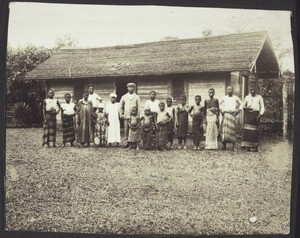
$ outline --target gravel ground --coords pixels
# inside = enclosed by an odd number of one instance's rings
[[[292,145],[272,137],[263,139],[258,153],[240,151],[195,151],[191,150],[149,151],[136,151],[119,148],[67,148],[41,148],[42,129],[7,129],[6,170],[6,230],[15,230],[118,234],[273,234],[289,234]],[[58,132],[58,143],[61,143],[61,132]],[[250,222],[251,216],[256,222]]]

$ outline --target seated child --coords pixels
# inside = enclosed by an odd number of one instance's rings
[[[154,132],[156,128],[155,116],[152,114],[150,108],[146,108],[145,111],[145,115],[141,118],[142,126],[142,134],[143,146],[145,150],[149,150],[153,148],[154,146],[154,137],[155,133]]]
[[[96,112],[95,128],[94,135],[94,144],[98,146],[105,146],[106,144],[106,117],[104,111],[103,113],[104,107],[104,106],[101,102],[98,106],[98,110]]]
[[[168,112],[165,111],[165,104],[164,102],[160,102],[159,105],[159,111],[157,114],[157,125],[156,138],[157,148],[160,150],[165,150],[168,142],[167,132],[168,132],[167,128],[167,124],[170,120],[171,118]]]
[[[140,119],[138,115],[137,114],[137,107],[132,107],[131,111],[131,115],[128,122],[129,129],[128,142],[130,147],[128,148],[139,150],[139,143],[141,139],[140,124]]]

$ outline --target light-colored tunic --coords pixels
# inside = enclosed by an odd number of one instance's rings
[[[241,111],[243,106],[243,105],[241,101],[238,96],[233,95],[230,97],[227,95],[221,99],[221,100],[219,104],[221,106],[222,104],[222,110],[223,112],[236,111],[238,107]]]
[[[141,111],[140,104],[140,97],[134,93],[133,94],[127,93],[121,97],[120,104],[120,115],[123,115],[125,120],[130,118],[131,109],[134,107],[137,107],[137,114],[139,117],[140,113],[140,109]]]
[[[244,107],[247,107],[253,109],[253,111],[258,111],[260,115],[263,115],[265,111],[264,101],[263,100],[262,96],[257,94],[254,96],[253,96],[250,94],[246,96],[244,100]]]
[[[160,104],[159,100],[155,99],[154,101],[150,100],[147,100],[145,103],[145,109],[150,109],[151,113],[152,112],[158,113],[160,109],[159,108],[159,102]]]
[[[88,101],[92,102],[93,108],[97,108],[99,103],[101,102],[99,101],[102,101],[101,97],[96,93],[94,92],[93,94],[89,94],[88,99]]]
[[[108,121],[110,125],[108,126],[107,127],[107,142],[110,143],[120,143],[121,139],[120,133],[120,129],[119,110],[119,103],[115,103],[113,104],[111,103],[106,105],[106,112],[108,115]]]
[[[63,114],[68,115],[73,115],[75,112],[75,107],[76,105],[72,102],[68,103],[63,103],[62,102],[61,107],[63,110]]]

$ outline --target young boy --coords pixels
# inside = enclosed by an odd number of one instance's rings
[[[169,122],[167,124],[167,128],[168,132],[167,133],[169,145],[169,148],[172,148],[173,142],[174,131],[175,119],[175,109],[172,105],[172,98],[167,98],[166,101],[166,106],[165,111],[168,112],[169,116],[171,117]]]
[[[153,148],[154,138],[153,138],[155,134],[154,132],[156,128],[156,124],[155,117],[151,112],[150,108],[146,107],[144,113],[145,115],[141,118],[142,128],[142,134],[143,146],[145,150],[149,150]]]
[[[96,112],[95,130],[94,137],[94,141],[95,145],[97,145],[101,147],[106,145],[106,119],[104,111],[103,113],[104,107],[104,106],[101,102],[98,106],[98,112]]]
[[[157,125],[156,138],[157,148],[160,150],[166,150],[166,146],[168,142],[167,132],[167,123],[169,122],[171,118],[169,114],[165,110],[165,104],[164,102],[160,102],[159,105],[159,111],[157,114]]]
[[[180,99],[180,103],[177,107],[176,112],[177,116],[176,125],[177,129],[178,145],[179,143],[178,149],[184,149],[188,148],[186,146],[188,127],[188,117],[190,109],[190,108],[187,104],[187,102],[186,95],[181,95]],[[183,146],[182,144],[183,141]]]
[[[76,107],[75,103],[71,102],[71,95],[68,93],[66,93],[65,96],[65,100],[66,102],[61,104],[62,112],[61,116],[62,116],[63,139],[63,146],[64,146],[69,142],[71,146],[73,146],[75,139],[74,121],[74,117],[76,114]]]
[[[133,106],[131,110],[131,115],[128,122],[129,129],[128,142],[130,147],[128,148],[139,150],[139,143],[141,139],[140,126],[140,117],[137,115],[138,111],[137,107]]]
[[[195,147],[194,150],[196,150],[200,149],[200,143],[203,138],[203,106],[200,105],[201,100],[201,96],[200,95],[196,95],[195,98],[195,105],[191,107],[189,113],[193,119],[192,124],[193,143]]]

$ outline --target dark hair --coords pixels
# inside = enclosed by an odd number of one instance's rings
[[[173,100],[171,99],[173,98],[170,97],[166,98],[166,101],[170,100],[171,101]]]
[[[83,96],[85,94],[89,94],[89,93],[86,89],[83,93]]]
[[[164,102],[160,102],[159,105],[160,107],[160,105],[164,105],[165,107],[165,103]]]
[[[208,91],[208,92],[211,91],[215,92],[215,89],[214,88],[210,88]]]
[[[180,96],[180,98],[188,99],[185,97],[187,96],[183,94],[183,95]]]
[[[94,85],[93,84],[89,84],[88,87],[88,88],[93,87],[94,89]]]
[[[196,98],[194,99],[199,98],[201,102],[201,96],[200,95],[196,95],[195,97]]]
[[[67,93],[63,96],[65,97],[70,96],[71,98],[71,94],[69,93]]]
[[[234,87],[230,85],[228,87],[227,85],[227,90],[230,86],[231,87],[233,91],[234,89]]]
[[[154,93],[156,96],[156,93],[153,89],[152,92],[151,90],[149,94]]]

